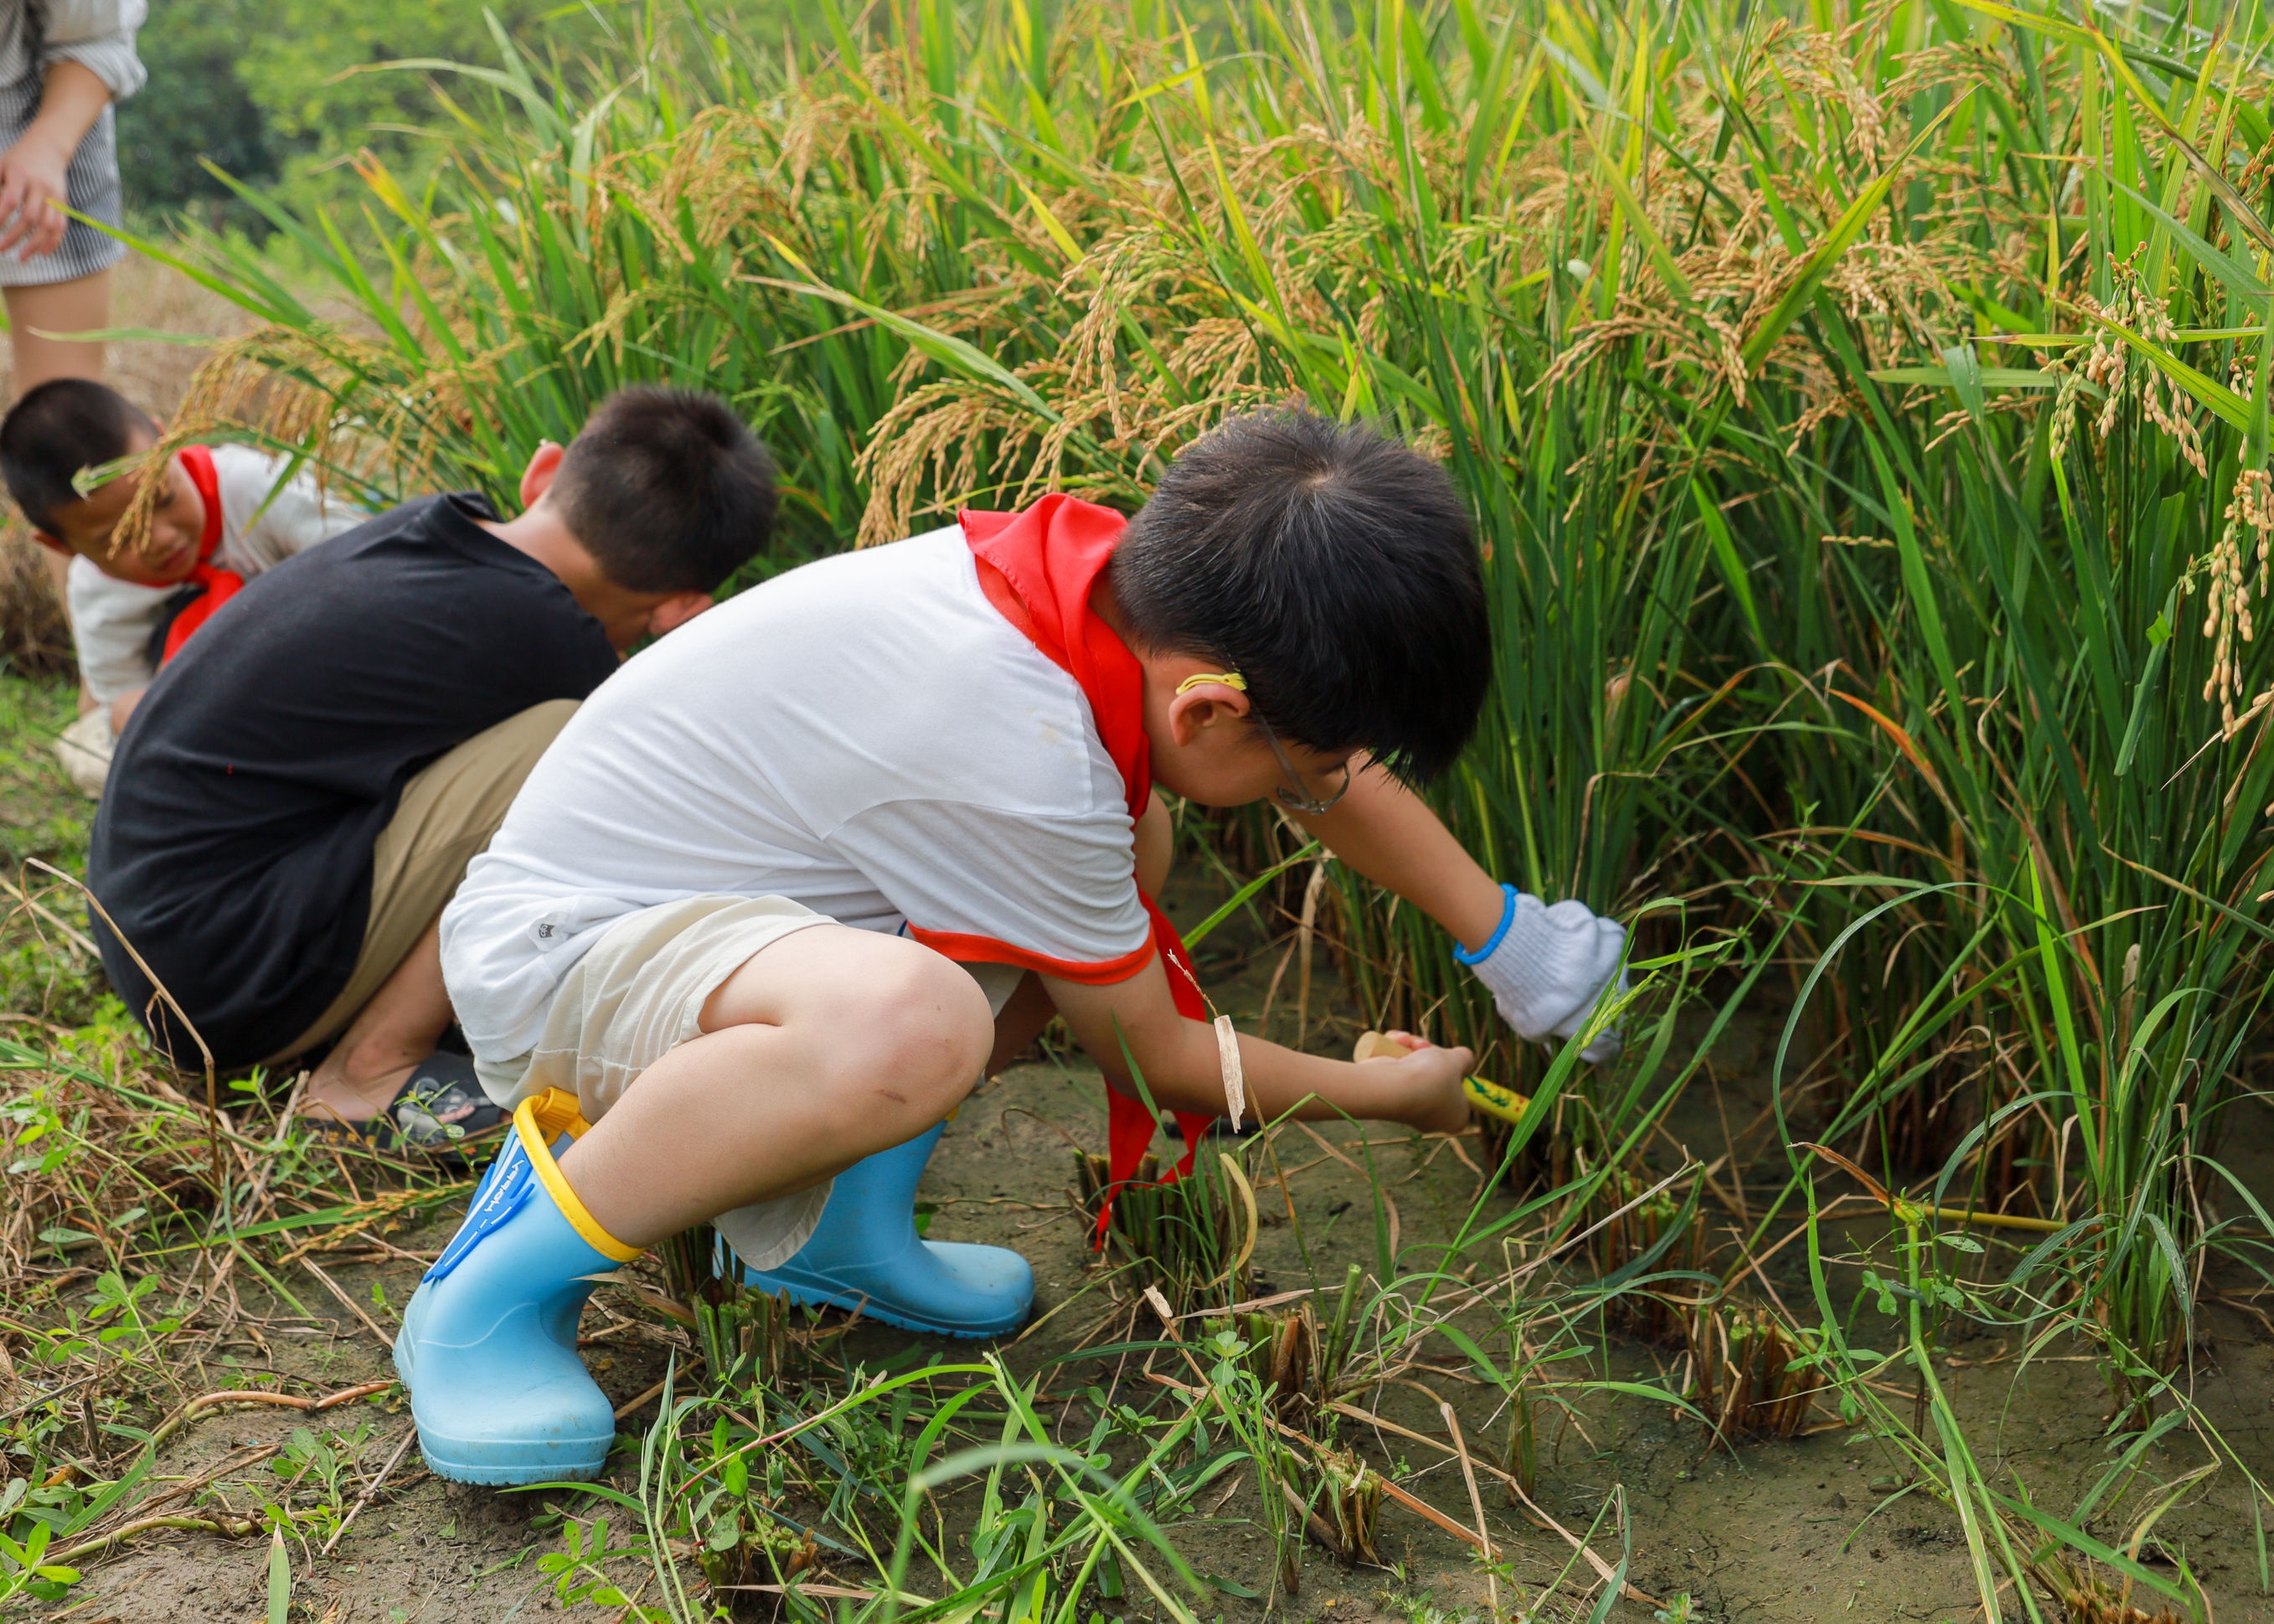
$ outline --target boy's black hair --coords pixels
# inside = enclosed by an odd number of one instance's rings
[[[679,388],[638,386],[617,391],[600,404],[568,448],[548,492],[568,527],[615,585],[641,592],[712,591],[767,544],[776,506],[773,459],[739,417],[714,395]]]
[[[72,483],[78,472],[130,455],[136,436],[155,439],[159,427],[147,414],[116,391],[98,382],[75,378],[49,380],[26,393],[0,421],[0,477],[28,521],[40,530],[54,533],[54,512],[82,499]]]
[[[1362,749],[1404,778],[1426,782],[1452,763],[1475,726],[1491,672],[1490,628],[1468,513],[1443,470],[1402,443],[1364,425],[1339,424],[1293,408],[1234,417],[1184,449],[1134,519],[1111,560],[1111,582],[1131,635],[1150,650],[1200,656],[1244,675],[1254,713],[1282,737],[1328,753]]]

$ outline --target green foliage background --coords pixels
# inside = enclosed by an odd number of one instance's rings
[[[387,63],[430,60],[493,64],[501,32],[562,83],[584,88],[611,82],[628,43],[654,26],[651,8],[635,0],[591,0],[566,7],[535,0],[206,0],[154,6],[137,41],[150,80],[118,109],[119,142],[128,210],[140,226],[155,228],[184,214],[212,227],[266,234],[265,223],[205,167],[204,160],[294,207],[341,203],[360,195],[350,162],[366,147],[410,184],[431,176],[441,148],[431,135],[438,111],[430,77],[414,70],[375,71]],[[811,0],[727,0],[704,9],[714,24],[776,52],[786,37],[819,35]]]

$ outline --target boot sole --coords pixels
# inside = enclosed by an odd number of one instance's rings
[[[963,1340],[976,1340],[1009,1334],[1025,1323],[1032,1310],[1030,1302],[1009,1316],[979,1324],[946,1324],[896,1312],[862,1294],[840,1294],[772,1276],[746,1276],[747,1284],[770,1293],[785,1293],[803,1305],[858,1312],[862,1317],[905,1329]]]
[[[532,1463],[481,1462],[456,1461],[437,1454],[421,1435],[421,1455],[436,1476],[456,1482],[480,1485],[521,1485],[556,1481],[589,1482],[602,1477],[606,1455],[588,1462],[550,1462]]]

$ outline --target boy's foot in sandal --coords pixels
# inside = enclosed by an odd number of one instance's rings
[[[490,1101],[479,1084],[472,1062],[464,1056],[439,1051],[416,1064],[387,1106],[373,1116],[344,1120],[327,1109],[308,1114],[312,1131],[321,1137],[361,1142],[380,1149],[406,1148],[447,1154],[506,1123],[509,1115]]]
[[[916,1184],[945,1128],[944,1123],[901,1146],[870,1156],[838,1175],[818,1226],[805,1245],[787,1262],[770,1271],[745,1270],[746,1283],[811,1305],[845,1308],[906,1329],[957,1337],[983,1337],[1008,1333],[1025,1321],[1033,1304],[1033,1268],[1020,1253],[991,1245],[922,1240],[915,1230],[914,1205]]]

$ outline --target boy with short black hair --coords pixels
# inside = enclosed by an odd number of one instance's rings
[[[536,771],[443,918],[443,972],[486,1091],[516,1109],[516,1132],[408,1310],[395,1353],[433,1470],[456,1481],[505,1483],[598,1476],[614,1436],[613,1412],[574,1351],[576,1318],[593,1277],[698,1220],[714,1222],[760,1285],[929,1331],[974,1336],[1012,1328],[1031,1304],[1032,1273],[1013,1252],[916,1239],[909,1199],[940,1124],[988,1063],[1060,1013],[1115,1087],[1114,1177],[1126,1180],[1157,1124],[1127,1097],[1132,1056],[1155,1098],[1203,1124],[1224,1102],[1224,1058],[1173,930],[1154,905],[1167,851],[1154,784],[1209,807],[1275,798],[1344,860],[1446,924],[1525,1037],[1577,1034],[1618,972],[1623,933],[1574,903],[1547,910],[1491,880],[1401,780],[1442,771],[1475,725],[1490,669],[1488,622],[1465,511],[1442,470],[1390,440],[1298,411],[1236,418],[1182,453],[1134,522],[1065,495],[779,575],[633,664],[580,711]],[[1351,1114],[1449,1132],[1465,1124],[1466,1052],[1406,1040],[1404,1057],[1347,1064],[1239,1037],[1246,1098],[1260,1116]]]
[[[339,1036],[310,1079],[303,1105],[322,1125],[372,1141],[443,1149],[495,1121],[463,1056],[433,1052],[452,1015],[438,966],[437,917],[529,770],[577,703],[617,670],[621,652],[709,609],[715,588],[766,543],[774,509],[772,461],[740,418],[717,398],[681,390],[636,387],[605,401],[570,446],[540,445],[521,481],[524,512],[506,521],[473,492],[407,503],[250,583],[156,679],[119,742],[119,772],[95,819],[87,878],[105,913],[94,923],[110,981],[178,1065],[196,1068],[207,1050],[223,1070],[287,1061]]]
[[[245,581],[361,523],[367,515],[332,500],[286,457],[237,444],[181,447],[156,476],[163,481],[139,540],[127,545],[117,532],[149,473],[130,469],[82,494],[73,482],[85,471],[139,456],[156,445],[162,425],[117,392],[91,380],[55,379],[29,390],[0,421],[0,476],[42,545],[72,556],[65,577],[67,604],[82,680],[102,718],[74,729],[67,764],[85,767],[85,787],[99,792],[114,738],[158,669]]]

